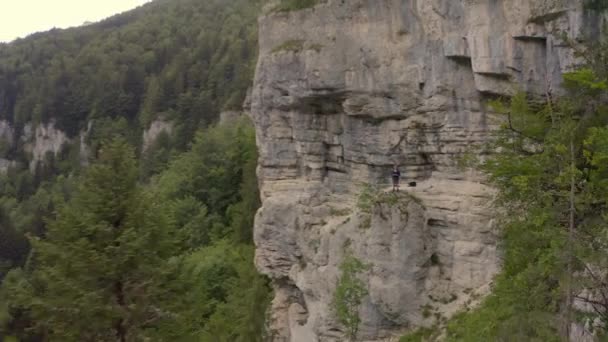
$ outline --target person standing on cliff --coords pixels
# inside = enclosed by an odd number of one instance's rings
[[[393,188],[393,192],[395,191],[399,191],[399,183],[401,174],[396,164],[394,167],[392,173]]]

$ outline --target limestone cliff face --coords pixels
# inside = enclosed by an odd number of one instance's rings
[[[143,132],[143,144],[142,148],[144,152],[149,149],[156,141],[163,132],[169,135],[173,132],[173,124],[167,121],[159,119],[155,119],[157,120],[152,121],[148,128]]]
[[[34,128],[31,124],[26,125],[21,139],[25,142],[25,150],[32,155],[29,166],[31,172],[34,172],[38,163],[43,163],[48,152],[54,156],[55,156],[60,152],[63,147],[69,140],[64,132],[56,128],[53,122],[49,122],[51,123],[38,125]]]
[[[0,120],[0,146],[3,151],[16,145],[22,145],[24,150],[29,156],[29,170],[34,173],[39,164],[44,163],[46,158],[49,154],[57,157],[68,144],[78,141],[79,149],[79,160],[81,165],[88,165],[92,152],[87,144],[87,141],[96,122],[93,120],[89,121],[86,129],[81,130],[78,136],[69,138],[65,132],[55,127],[54,121],[36,124],[28,123],[20,130],[16,132],[15,127],[9,122],[4,120]],[[171,122],[158,119],[153,121],[148,128],[143,131],[142,136],[142,148],[145,152],[156,140],[162,132],[172,134],[173,126]],[[0,157],[0,172],[6,172],[9,167],[16,167],[19,163],[16,161]]]
[[[501,264],[490,206],[493,194],[480,175],[457,167],[459,157],[473,144],[484,142],[496,121],[486,103],[488,99],[522,90],[543,96],[558,93],[562,73],[577,64],[572,52],[562,40],[564,34],[575,41],[590,32],[592,18],[583,11],[580,0],[328,0],[312,8],[295,12],[266,14],[259,19],[260,52],[251,100],[251,114],[255,122],[260,153],[259,172],[263,205],[257,216],[255,230],[257,268],[272,279],[275,292],[269,322],[273,341],[342,341],[345,337],[331,306],[343,253],[347,249],[370,266],[361,276],[370,292],[360,309],[360,340],[378,341],[398,335],[411,328],[443,320],[485,293]],[[406,180],[418,182],[416,188],[405,188],[397,201],[376,201],[370,212],[362,213],[356,202],[364,183],[372,184],[382,192],[388,185],[392,164],[399,164]]]
[[[4,120],[0,120],[0,144],[2,147],[2,154],[6,154],[6,151],[18,144],[22,145],[25,152],[30,155],[29,167],[30,171],[34,172],[38,164],[43,162],[48,154],[57,155],[69,140],[64,132],[56,128],[53,121],[35,126],[30,123],[26,124],[20,131],[16,132],[15,127],[8,121]],[[4,158],[0,158],[0,172],[6,172],[9,167],[17,167],[17,161]]]

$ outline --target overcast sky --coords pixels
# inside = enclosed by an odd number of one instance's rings
[[[0,0],[0,42],[8,42],[35,32],[50,30],[55,27],[64,28],[80,25],[88,21],[98,21],[118,13],[131,9],[148,2],[148,0]]]

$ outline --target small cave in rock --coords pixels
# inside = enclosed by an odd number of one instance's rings
[[[426,83],[425,81],[422,81],[418,82],[418,87],[420,91],[423,91],[425,87]]]
[[[326,95],[322,95],[314,96],[303,98],[300,102],[298,109],[304,113],[323,115],[323,114],[328,115],[337,114],[341,113],[343,108],[342,104],[344,100],[344,96],[341,94],[328,94]]]
[[[430,227],[437,227],[444,228],[448,227],[448,226],[447,222],[443,220],[430,218],[429,220],[428,218],[427,225]]]
[[[449,56],[448,59],[454,62],[459,65],[465,66],[471,69],[472,69],[472,61],[471,57],[467,56]]]
[[[436,169],[436,165],[432,159],[431,155],[425,152],[421,152],[416,154],[413,160],[409,164],[407,163],[404,165],[410,165],[408,172],[405,173],[406,178],[404,179],[408,184],[410,186],[416,186],[417,182],[430,179],[433,173]]]
[[[433,267],[434,266],[440,265],[440,260],[438,255],[436,254],[438,253],[433,253],[430,257],[430,263]]]
[[[325,169],[326,173],[333,172],[344,174],[347,174],[347,171],[342,169],[339,169],[335,167],[330,166],[326,166]]]
[[[545,36],[520,35],[521,36],[514,36],[513,39],[520,41],[526,42],[530,42],[542,44],[546,44],[547,38],[546,36]]]
[[[431,156],[427,153],[423,152],[419,154],[422,159],[423,160],[425,165],[430,165],[434,167],[434,165],[432,161]]]
[[[478,75],[480,75],[492,78],[499,80],[508,81],[511,79],[511,75],[507,73],[499,72],[477,72]]]

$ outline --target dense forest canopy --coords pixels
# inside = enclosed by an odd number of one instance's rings
[[[115,16],[99,23],[72,29],[36,34],[9,44],[0,45],[0,118],[22,125],[28,122],[47,122],[55,119],[58,127],[73,136],[86,127],[86,123],[91,119],[123,117],[131,124],[145,126],[152,120],[159,117],[179,120],[183,130],[196,128],[199,123],[213,123],[221,109],[240,109],[252,76],[255,60],[257,39],[255,17],[259,1],[241,0],[229,1],[157,0],[138,9]],[[186,141],[194,133],[184,131]]]
[[[255,168],[257,158],[253,128],[246,118],[218,126],[219,113],[224,110],[240,111],[253,75],[257,50],[256,19],[261,0],[159,0],[92,25],[41,33],[0,46],[0,118],[15,128],[15,138],[1,142],[0,157],[14,162],[0,178],[0,340],[39,341],[172,340],[179,338],[207,341],[261,341],[269,290],[265,279],[258,275],[253,266],[252,227],[254,214],[259,205]],[[51,123],[70,138],[58,155],[50,153],[33,169],[29,168],[31,157],[20,138],[30,125]],[[161,134],[144,150],[141,135],[155,119],[171,123],[172,130]],[[92,151],[87,157],[91,166],[83,169],[81,142]],[[86,131],[83,142],[78,136]]]

